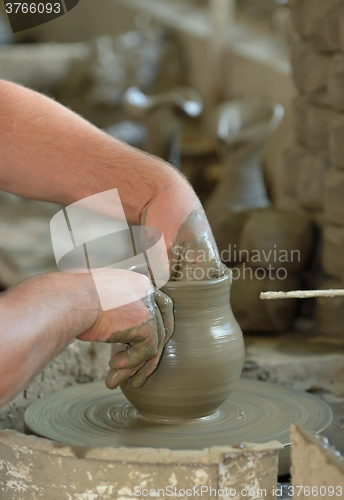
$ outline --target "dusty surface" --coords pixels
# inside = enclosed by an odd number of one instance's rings
[[[190,452],[182,452],[166,450],[111,448],[92,448],[62,446],[44,439],[25,436],[12,431],[0,431],[0,488],[2,500],[21,500],[25,494],[25,500],[34,500],[50,498],[57,500],[105,500],[139,498],[148,497],[145,493],[136,495],[144,489],[158,489],[177,488],[178,493],[182,489],[204,488],[202,498],[209,499],[215,497],[210,495],[210,487],[218,489],[227,486],[240,490],[248,485],[267,489],[267,499],[272,500],[271,489],[276,486],[277,470],[277,456],[280,446],[277,442],[261,445],[244,444],[239,448],[219,447]],[[250,470],[243,482],[241,474],[232,474],[237,470],[242,472]],[[184,499],[191,497],[184,492],[179,498]],[[171,498],[171,495],[163,494],[160,499]],[[265,476],[261,476],[262,464],[265,469]],[[253,495],[246,497],[253,500]],[[226,499],[222,494],[219,498]]]
[[[342,340],[334,338],[332,345],[330,337],[314,336],[314,329],[307,332],[301,331],[277,336],[245,336],[246,352],[246,359],[242,375],[245,378],[251,378],[281,384],[299,390],[316,392],[320,390],[327,391],[339,397],[344,396],[344,345]]]
[[[291,60],[292,64],[294,82],[297,88],[302,92],[313,92],[326,87],[327,73],[331,58],[327,56],[316,52],[313,48],[310,43],[301,40],[294,43],[292,49],[292,56]]]

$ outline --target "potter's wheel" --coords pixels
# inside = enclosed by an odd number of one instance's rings
[[[169,423],[149,421],[139,417],[136,411],[119,390],[112,392],[105,387],[103,382],[75,386],[49,395],[35,402],[25,411],[25,426],[33,433],[56,441],[75,445],[148,447],[178,449],[201,449],[213,446],[232,445],[243,441],[261,443],[277,440],[285,446],[280,455],[280,474],[287,473],[289,468],[289,423],[293,422],[314,433],[324,433],[332,423],[332,411],[324,402],[312,395],[269,383],[241,379],[232,395],[219,409],[215,415],[201,419]]]

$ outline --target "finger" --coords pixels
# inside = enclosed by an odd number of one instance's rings
[[[151,359],[146,362],[141,369],[136,372],[136,374],[129,379],[131,386],[136,388],[142,386],[146,379],[154,372],[158,365],[164,348],[165,342],[165,330],[162,316],[157,306],[156,309],[156,320],[158,339],[159,337],[158,351],[156,355]]]
[[[110,369],[107,374],[105,381],[106,386],[110,389],[116,389],[119,385],[130,377],[134,375],[136,371],[140,369],[145,364],[143,363],[134,369],[128,369],[116,370]]]
[[[154,317],[135,328],[130,332],[128,331],[122,332],[123,336],[128,344],[129,341],[131,344],[125,351],[119,352],[113,355],[110,360],[109,365],[112,369],[120,369],[135,368],[143,362],[153,357],[157,354],[159,341],[156,328]]]
[[[158,307],[161,313],[164,326],[165,330],[165,344],[169,341],[173,333],[174,329],[174,316],[173,303],[172,299],[160,290],[155,288],[155,300]]]

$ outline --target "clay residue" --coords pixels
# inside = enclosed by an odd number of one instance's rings
[[[171,269],[170,281],[205,280],[215,279],[222,276],[224,272],[224,266],[221,261],[217,247],[209,223],[203,210],[194,210],[189,215],[179,229],[176,239],[169,252],[169,257]]]
[[[171,299],[161,291],[155,288],[154,293],[151,293],[141,299],[141,303],[145,306],[149,315],[148,319],[141,323],[123,331],[115,331],[107,340],[108,343],[116,342],[109,364],[110,368],[106,378],[106,384],[108,388],[113,389],[117,388],[124,379],[130,379],[130,384],[134,387],[140,387],[151,373],[156,369],[166,342],[168,342],[173,333],[174,328],[173,307],[173,303]]]

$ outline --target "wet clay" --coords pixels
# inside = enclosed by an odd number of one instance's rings
[[[157,370],[149,377],[143,387],[134,389],[128,382],[120,385],[125,396],[118,390],[114,392],[108,390],[103,383],[80,385],[54,393],[33,403],[26,411],[24,418],[27,429],[36,434],[56,441],[73,445],[164,448],[179,450],[195,450],[220,445],[232,445],[243,442],[265,443],[276,439],[284,445],[280,458],[280,474],[286,474],[289,469],[289,424],[294,422],[315,433],[323,433],[332,423],[332,412],[324,402],[312,396],[276,385],[248,380],[238,380],[243,365],[244,349],[242,334],[229,305],[230,275],[228,270],[224,277],[215,280],[194,282],[169,282],[162,290],[174,300],[175,316],[175,331],[165,349]]]
[[[169,258],[171,270],[170,281],[190,281],[211,280],[223,276],[225,269],[221,261],[217,247],[207,218],[203,210],[199,209],[191,212],[181,226],[175,241],[169,252]]]
[[[217,280],[185,282],[169,282],[161,290],[174,301],[175,320],[174,333],[164,350],[159,366],[140,389],[133,388],[127,381],[121,384],[122,391],[127,398],[136,408],[141,415],[165,419],[189,419],[206,417],[214,413],[223,402],[228,398],[240,376],[244,359],[244,346],[242,332],[232,312],[229,301],[231,276],[228,268],[225,275]]]
[[[211,417],[201,419],[159,422],[139,417],[137,412],[119,391],[111,392],[101,382],[77,386],[54,393],[38,400],[29,407],[25,414],[25,423],[29,431],[56,441],[73,445],[86,445],[91,446],[168,448],[174,450],[195,450],[215,446],[226,446],[248,441],[263,444],[275,439],[284,445],[284,449],[280,451],[279,470],[280,474],[288,474],[290,463],[290,447],[289,425],[293,422],[316,434],[326,432],[332,421],[332,411],[323,401],[311,395],[274,384],[241,379],[232,394]]]

